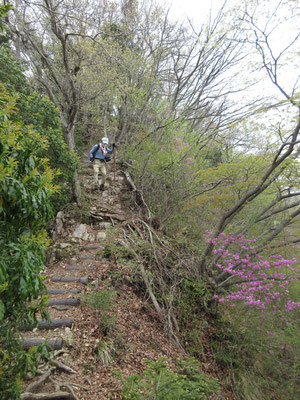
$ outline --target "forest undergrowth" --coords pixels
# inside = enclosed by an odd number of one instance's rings
[[[101,254],[121,268],[113,271],[115,284],[126,279],[138,297],[148,302],[168,337],[181,353],[193,357],[193,362],[170,372],[162,360],[151,360],[145,370],[128,381],[120,376],[128,399],[140,398],[138,393],[151,393],[159,376],[164,376],[160,399],[168,399],[165,388],[169,385],[178,398],[191,398],[219,393],[215,380],[197,380],[194,361],[202,371],[217,378],[224,394],[242,400],[293,400],[299,397],[300,305],[299,262],[300,175],[299,168],[300,142],[299,61],[299,12],[295,1],[264,2],[259,0],[229,1],[202,20],[172,20],[167,8],[155,1],[107,0],[39,1],[15,0],[0,6],[0,381],[8,394],[19,395],[22,380],[28,369],[37,369],[37,353],[23,352],[18,325],[36,323],[37,310],[46,317],[44,298],[33,307],[44,287],[40,273],[44,271],[45,250],[49,244],[48,233],[54,225],[55,212],[75,201],[82,222],[88,223],[86,198],[80,180],[81,168],[78,157],[105,136],[116,150],[115,154],[129,183],[122,204],[135,215],[110,229]],[[104,308],[101,323],[106,334],[115,322],[108,314],[117,289],[113,287],[99,297],[86,297],[87,306]],[[96,357],[108,361],[110,347],[99,348]],[[124,264],[130,273],[126,278],[122,273]]]
[[[185,241],[172,238],[155,229],[140,217],[125,224],[122,228],[112,229],[105,244],[104,256],[113,257],[117,263],[130,263],[135,274],[132,284],[139,295],[148,297],[170,337],[179,346],[181,350],[208,368],[209,372],[218,377],[221,386],[225,393],[231,393],[235,398],[249,400],[267,399],[272,400],[296,399],[299,393],[299,313],[295,311],[292,317],[293,323],[283,320],[282,316],[267,310],[263,317],[254,307],[250,307],[237,301],[235,305],[217,302],[214,289],[209,281],[197,273],[199,257]],[[298,282],[290,282],[289,289],[294,301],[298,301]]]

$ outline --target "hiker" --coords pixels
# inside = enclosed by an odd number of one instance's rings
[[[89,154],[91,163],[93,161],[94,177],[94,183],[96,187],[103,191],[105,185],[107,174],[106,163],[110,161],[110,156],[113,152],[115,147],[115,143],[113,143],[111,149],[107,147],[109,142],[108,138],[103,137],[100,143],[94,145]],[[100,170],[102,177],[101,183],[99,188],[99,183],[98,178],[99,170]]]

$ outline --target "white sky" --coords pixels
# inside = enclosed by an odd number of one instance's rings
[[[155,0],[158,4],[170,6],[170,17],[176,19],[191,19],[196,27],[205,22],[210,12],[213,18],[224,4],[225,0]],[[279,55],[299,32],[300,22],[300,6],[298,9],[298,19],[295,14],[297,8],[297,4],[300,5],[300,0],[284,1],[280,8],[280,17],[284,18],[288,16],[289,20],[275,29],[269,37],[269,42],[275,57]],[[296,59],[300,54],[300,39],[298,39],[298,46],[296,42],[292,47],[293,55],[285,58],[285,66],[281,65],[280,74],[280,83],[284,82],[288,91],[290,92],[299,75],[299,63]],[[262,17],[258,26],[263,27],[267,20],[280,2],[280,0],[259,0],[258,3],[261,9],[266,11],[260,16]],[[235,5],[243,6],[244,0],[227,0],[225,9],[227,9]],[[273,84],[269,80],[268,85],[273,92],[274,89]],[[251,5],[251,1],[248,0],[248,4]],[[290,7],[294,7],[292,12]],[[268,28],[270,32],[270,24]]]
[[[167,0],[165,1],[161,0],[156,1],[159,3],[170,5],[170,16],[178,19],[182,19],[188,18],[192,19],[196,23],[204,20],[206,15],[210,12],[211,8],[215,13],[220,9],[224,2],[224,0]]]
[[[210,11],[213,18],[224,4],[224,0],[156,0],[158,4],[170,6],[170,17],[177,20],[190,18],[195,26],[199,26],[206,21]],[[291,0],[283,2],[284,6],[280,8],[279,18],[293,17],[273,31],[269,38],[271,46],[275,56],[278,56],[299,32],[300,22],[300,6],[298,9],[298,18],[295,18],[295,8],[291,11],[291,7],[296,7],[300,0]],[[298,38],[298,45],[293,46],[292,53],[283,60],[282,59],[278,75],[279,83],[290,95],[293,87],[299,76],[299,63],[300,47]],[[268,95],[274,95],[280,99],[283,99],[279,91],[273,84],[267,76],[266,71],[262,69],[261,73],[264,80],[259,83],[259,86],[254,86],[252,90],[247,90],[246,99],[256,98],[258,92]],[[276,8],[280,0],[259,0],[258,4],[265,12],[259,15],[259,23],[260,27],[264,27],[265,23]],[[227,0],[226,9],[236,5],[243,6],[244,0]],[[265,123],[270,117],[273,121],[274,113],[270,113],[264,116]],[[261,58],[255,55],[253,60],[257,60],[261,64]],[[237,94],[236,97],[244,97],[245,93]],[[272,27],[268,25],[270,31]],[[284,118],[281,114],[280,119]],[[257,71],[256,76],[260,73]],[[248,4],[252,3],[248,0]]]

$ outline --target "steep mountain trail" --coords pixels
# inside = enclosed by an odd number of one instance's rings
[[[175,369],[175,359],[178,355],[178,348],[171,342],[158,319],[146,300],[135,293],[132,283],[132,266],[127,263],[117,263],[112,254],[108,258],[104,256],[104,249],[111,227],[116,228],[131,217],[130,212],[123,210],[121,194],[128,190],[123,172],[118,168],[114,178],[113,165],[109,166],[109,181],[104,192],[91,190],[93,170],[87,163],[82,166],[81,179],[84,198],[84,206],[80,211],[74,203],[57,214],[53,243],[49,251],[47,269],[43,274],[48,292],[48,307],[52,323],[56,325],[50,327],[42,321],[39,327],[24,333],[24,345],[29,347],[47,339],[49,344],[55,349],[50,359],[41,365],[37,376],[24,382],[22,399],[69,399],[94,400],[121,399],[121,383],[114,371],[121,371],[125,377],[133,373],[141,373],[146,367],[145,358],[155,360],[164,356],[171,369]]]

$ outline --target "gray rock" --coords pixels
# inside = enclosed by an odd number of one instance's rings
[[[76,226],[74,231],[72,235],[75,238],[86,240],[87,240],[88,236],[88,225],[84,224],[80,224]]]
[[[95,280],[91,282],[91,285],[96,287],[96,289],[99,285],[99,279],[98,278],[96,279]]]
[[[69,243],[60,243],[59,246],[61,249],[65,249],[65,248],[73,246]]]
[[[55,260],[55,248],[53,247],[49,247],[51,248],[46,249],[45,256],[46,256],[46,260],[45,261],[48,266],[50,266],[54,264]]]
[[[100,228],[107,228],[112,226],[113,225],[109,222],[101,222],[98,224]]]
[[[65,330],[65,332],[64,336],[65,340],[69,345],[73,345],[74,343],[74,337],[72,332],[70,328],[68,327],[66,327]]]
[[[56,216],[56,224],[55,233],[58,235],[62,234],[63,230],[63,227],[64,215],[62,211],[59,211]]]
[[[104,240],[106,237],[106,233],[102,231],[101,231],[97,233],[96,239],[99,240]]]

